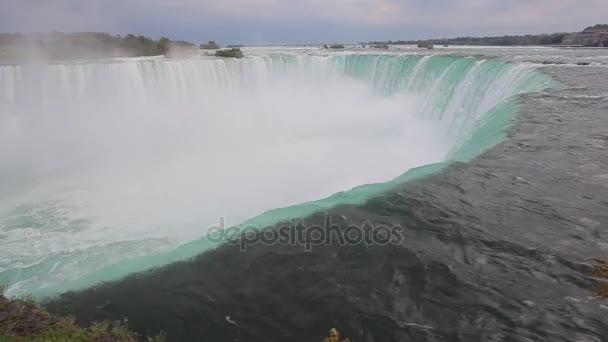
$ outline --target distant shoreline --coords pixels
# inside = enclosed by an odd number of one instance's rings
[[[0,33],[0,61],[40,61],[76,59],[139,57],[165,55],[172,53],[178,53],[182,51],[198,49],[198,46],[192,43],[183,41],[174,41],[164,37],[156,40],[142,36],[128,35],[124,36],[95,32],[64,33],[58,32],[34,33],[30,34],[12,33]]]
[[[11,63],[17,61],[39,61],[81,59],[92,59],[153,56],[177,54],[186,51],[198,50],[198,45],[184,41],[173,41],[167,38],[155,40],[142,36],[129,35],[123,36],[97,32],[84,32],[70,33],[52,32],[50,33],[0,33],[0,63]],[[414,40],[360,42],[356,44],[343,44],[349,47],[358,47],[372,48],[380,46],[389,46],[410,45],[426,47],[441,46],[530,47],[534,46],[560,48],[601,48],[608,47],[608,25],[596,25],[587,28],[579,33],[560,33],[529,35],[510,35],[499,37],[468,37]],[[285,44],[281,45],[269,44],[248,47],[276,47],[283,46],[292,47],[323,46],[323,44]],[[199,46],[203,49],[216,43],[212,41]]]
[[[608,47],[608,25],[604,24],[599,24],[585,28],[582,32],[540,34],[532,35],[510,35],[490,37],[467,37],[449,38],[418,40],[396,41],[377,41],[359,44],[371,44],[376,45],[380,44],[397,45],[459,45],[482,46],[569,46],[592,47]]]

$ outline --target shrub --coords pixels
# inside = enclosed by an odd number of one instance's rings
[[[73,342],[77,341],[90,342],[133,342],[138,340],[137,334],[130,331],[125,324],[119,321],[113,322],[95,322],[88,328],[83,328],[76,324],[75,319],[70,317],[54,317],[45,310],[37,305],[31,297],[8,299],[4,294],[4,287],[0,286],[0,342]],[[148,340],[152,342],[163,342],[163,335]]]
[[[242,51],[238,48],[233,48],[231,49],[220,50],[215,53],[216,58],[217,57],[230,58],[243,58],[244,56]]]

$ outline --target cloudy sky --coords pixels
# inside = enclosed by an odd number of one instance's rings
[[[103,31],[118,34],[133,33],[158,38],[162,36],[199,42],[213,39],[225,44],[239,43],[250,44],[289,44],[332,42],[353,42],[375,40],[421,39],[430,37],[483,36],[511,34],[579,31],[592,24],[607,22],[608,0],[0,0],[0,32],[85,31]]]

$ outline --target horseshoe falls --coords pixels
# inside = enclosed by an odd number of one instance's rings
[[[554,86],[553,81],[530,64],[450,56],[342,53],[327,55],[275,50],[255,50],[242,60],[201,57],[188,59],[144,58],[85,61],[48,65],[0,65],[0,281],[8,283],[8,295],[32,294],[37,297],[45,297],[111,280],[194,256],[218,245],[205,237],[210,228],[220,225],[255,225],[261,227],[343,203],[360,204],[397,184],[438,171],[453,161],[467,161],[505,138],[505,131],[516,116],[518,95]]]

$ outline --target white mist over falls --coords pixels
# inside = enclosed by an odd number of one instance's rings
[[[528,65],[445,56],[336,54],[332,56],[257,50],[241,60],[202,57],[182,60],[147,58],[0,67],[0,280],[9,283],[9,294],[31,293],[44,296],[118,277],[199,253],[211,246],[200,238],[224,216],[228,225],[240,224],[272,209],[289,207],[267,213],[265,223],[309,213],[313,209],[340,203],[359,203],[407,177],[407,171],[420,166],[470,157],[500,141],[516,109],[514,95],[546,88],[551,81]],[[355,191],[339,193],[357,187]]]

